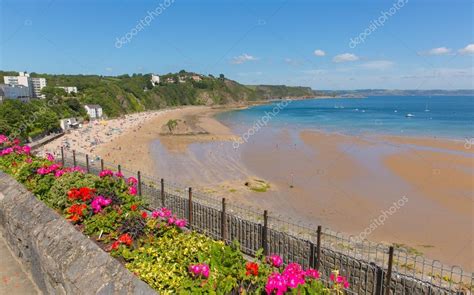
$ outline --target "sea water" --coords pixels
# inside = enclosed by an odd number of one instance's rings
[[[386,96],[382,97],[354,98],[311,99],[288,101],[275,101],[269,104],[256,106],[243,110],[233,111],[219,114],[217,118],[223,122],[241,131],[257,124],[264,127],[299,129],[315,129],[352,135],[369,134],[404,135],[409,136],[436,137],[452,139],[469,140],[474,137],[474,97],[460,96],[439,96],[435,97],[409,96]],[[266,115],[266,119],[262,120]]]

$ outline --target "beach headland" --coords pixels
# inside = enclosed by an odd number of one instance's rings
[[[104,124],[93,123],[94,136],[101,136],[117,126],[122,126],[121,133],[109,135],[90,150],[84,151],[102,157],[105,161],[188,186],[217,197],[225,197],[236,202],[268,210],[306,223],[319,224],[353,235],[364,233],[364,237],[373,241],[406,245],[409,249],[447,263],[460,265],[468,270],[473,269],[472,242],[472,193],[474,189],[474,149],[466,149],[461,142],[439,139],[372,135],[352,136],[320,131],[265,128],[236,150],[232,145],[237,136],[232,129],[214,118],[217,113],[247,106],[217,107],[193,106],[134,115]],[[67,135],[72,148],[91,137],[90,133],[77,131]],[[262,190],[252,190],[246,184],[250,180],[262,180],[269,186]],[[166,124],[171,120],[179,120],[181,125],[171,132]],[[383,215],[403,199],[403,206],[398,206],[393,214]],[[383,224],[371,227],[381,215],[385,216]]]

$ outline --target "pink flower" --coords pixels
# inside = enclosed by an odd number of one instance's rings
[[[132,195],[137,195],[137,188],[133,186],[132,186],[130,187],[129,188],[129,194]]]
[[[32,158],[29,158],[25,159],[25,162],[29,164],[32,163]]]
[[[282,275],[278,273],[273,273],[268,277],[267,282],[265,288],[267,294],[272,294],[274,290],[275,292],[276,290],[276,294],[284,294],[287,290],[288,289],[287,284],[287,279]]]
[[[30,154],[31,150],[32,149],[28,146],[23,146],[23,150],[22,152],[27,155]]]
[[[2,156],[8,155],[12,153],[14,151],[13,148],[9,147],[10,148],[7,148],[1,151],[0,154]]]
[[[210,269],[208,265],[203,263],[199,264],[190,265],[189,268],[188,268],[193,277],[197,278],[198,277],[202,277],[206,279],[208,278],[210,273]]]
[[[283,263],[283,261],[281,257],[277,255],[274,254],[267,257],[267,262],[268,262],[273,266],[279,268]]]
[[[47,168],[43,167],[37,169],[37,174],[41,175],[45,175],[49,173],[49,170]]]
[[[91,206],[95,214],[96,214],[102,211],[103,208],[111,204],[111,199],[105,198],[103,196],[99,196],[95,198],[94,199],[91,203]]]
[[[9,141],[8,137],[2,134],[0,134],[0,144],[3,144]]]
[[[127,183],[130,185],[135,185],[139,182],[138,181],[137,179],[133,177],[129,177],[127,180]]]
[[[119,178],[123,178],[125,176],[121,173],[123,172],[117,172],[116,171],[115,176]]]
[[[306,277],[314,279],[319,279],[320,277],[320,273],[315,269],[310,268],[306,270],[305,275]]]
[[[175,225],[180,228],[184,228],[186,226],[187,222],[185,219],[178,219],[175,221]]]
[[[54,156],[50,153],[46,153],[46,159],[49,161],[53,162],[55,160]]]
[[[100,172],[99,175],[100,178],[103,178],[108,176],[113,177],[114,173],[110,170],[104,170]]]

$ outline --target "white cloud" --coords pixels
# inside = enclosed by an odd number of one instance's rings
[[[437,47],[439,48],[435,48],[428,50],[427,52],[423,52],[420,54],[425,55],[445,55],[450,54],[452,50],[450,48],[444,47]]]
[[[242,64],[251,61],[255,61],[259,59],[255,57],[244,53],[243,55],[237,56],[232,59],[232,64]]]
[[[367,69],[380,70],[384,70],[389,68],[393,66],[395,64],[391,61],[387,60],[373,60],[375,61],[370,61],[365,63],[361,65],[360,66]]]
[[[326,55],[325,51],[321,50],[322,49],[318,49],[314,51],[314,55],[320,57],[324,56]]]
[[[474,54],[474,44],[468,44],[467,46],[459,50],[459,53],[464,54]]]
[[[110,67],[106,67],[105,70],[109,72],[113,71],[113,68]]]
[[[353,54],[349,53],[345,53],[343,54],[337,55],[333,58],[333,62],[339,63],[346,62],[356,61],[359,60],[359,57]]]

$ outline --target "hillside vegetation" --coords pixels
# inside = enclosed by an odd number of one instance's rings
[[[187,72],[183,70],[178,73],[172,73],[160,76],[160,83],[156,85],[151,84],[151,74],[139,74],[115,76],[83,75],[56,75],[32,73],[31,77],[43,77],[47,79],[47,86],[42,91],[46,96],[46,100],[35,100],[29,103],[21,105],[17,102],[6,100],[0,107],[0,132],[11,133],[11,129],[16,129],[22,137],[36,135],[59,128],[58,119],[74,116],[86,117],[82,106],[86,104],[98,104],[102,106],[105,114],[109,117],[116,117],[124,114],[148,110],[154,110],[170,106],[230,104],[284,97],[310,97],[315,95],[310,88],[300,87],[274,86],[264,86],[248,87],[226,78],[222,75],[215,77],[211,75],[207,76]],[[56,86],[76,86],[79,93],[68,94]],[[32,123],[25,126],[24,122],[29,120],[35,112],[40,117]],[[3,82],[3,75],[18,75],[16,72],[0,72],[0,81]]]

